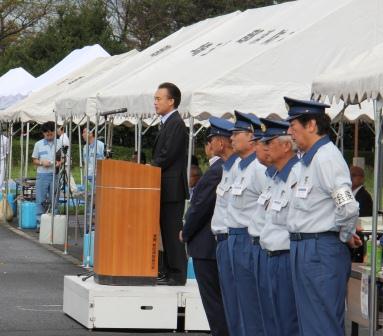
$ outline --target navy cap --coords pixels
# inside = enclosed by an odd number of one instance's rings
[[[233,129],[232,127],[232,131],[245,131],[254,132],[255,129],[261,129],[261,122],[259,118],[253,114],[249,113],[245,113],[237,111],[235,111],[234,110],[236,119]]]
[[[262,138],[261,141],[265,142],[277,137],[281,136],[288,135],[287,130],[288,132],[289,124],[287,121],[279,121],[262,118],[261,119],[262,123],[265,125],[266,129]]]
[[[302,116],[307,115],[318,114],[325,113],[325,109],[330,107],[330,105],[324,104],[316,101],[310,100],[308,101],[295,99],[287,97],[284,97],[285,102],[288,107],[288,113],[289,117],[285,120],[289,121]]]
[[[214,136],[222,136],[229,137],[233,134],[231,130],[234,126],[234,124],[228,120],[215,117],[210,117],[209,120],[211,127],[208,135],[207,136],[208,139]]]

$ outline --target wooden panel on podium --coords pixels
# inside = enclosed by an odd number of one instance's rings
[[[158,252],[161,172],[159,168],[155,167],[117,160],[98,160],[96,184],[96,221],[94,267],[95,281],[101,284],[126,285],[154,285],[158,274]]]

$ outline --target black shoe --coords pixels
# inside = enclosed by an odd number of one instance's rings
[[[186,282],[187,281],[180,281],[172,278],[166,277],[160,280],[157,280],[157,285],[175,286],[184,286]]]
[[[157,277],[157,281],[161,281],[167,278],[167,274],[165,273],[159,272]]]

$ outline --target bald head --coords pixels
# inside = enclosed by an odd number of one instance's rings
[[[352,190],[354,190],[364,184],[364,175],[365,177],[364,171],[361,167],[355,166],[351,166],[350,169],[350,173],[352,184]]]

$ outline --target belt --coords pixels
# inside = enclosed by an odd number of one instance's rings
[[[253,245],[260,245],[260,237],[257,236],[257,237],[252,236],[251,239]]]
[[[248,230],[245,226],[245,228],[229,228],[229,235],[237,235],[248,234]]]
[[[227,240],[228,236],[228,234],[226,233],[219,233],[221,234],[217,234],[215,235],[215,239],[218,243],[219,242],[226,240]]]
[[[333,231],[325,231],[327,232],[313,233],[290,233],[290,240],[293,241],[297,241],[309,239],[318,239],[322,237],[334,236],[338,237],[339,236],[339,232]]]
[[[283,254],[288,253],[291,251],[289,250],[277,250],[275,251],[267,251],[267,255],[270,257],[277,256]]]

